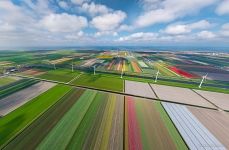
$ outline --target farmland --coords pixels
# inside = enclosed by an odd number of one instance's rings
[[[38,117],[46,110],[62,97],[65,93],[71,89],[70,87],[62,86],[59,85],[55,87],[35,98],[18,109],[17,109],[0,120],[0,138],[0,145],[4,144],[5,143],[15,136],[22,130],[31,123],[34,119]]]
[[[147,101],[143,101],[139,99],[135,99],[132,97],[126,97],[125,105],[126,109],[126,117],[125,121],[128,121],[124,124],[126,125],[125,129],[126,135],[125,142],[129,144],[126,144],[126,149],[135,149],[133,148],[140,149],[187,149],[187,147],[186,146],[174,127],[170,128],[171,132],[175,132],[172,136],[168,131],[168,127],[166,127],[171,125],[171,122],[167,122],[167,125],[165,125],[162,118],[161,113],[163,113],[162,107],[157,107],[155,103],[153,102]],[[179,140],[179,143],[175,143],[174,141],[176,141]]]
[[[45,82],[40,82],[38,83],[33,85],[29,87],[14,93],[2,99],[1,98],[0,105],[0,116],[3,116],[9,113],[22,105],[32,99],[36,97],[42,93],[46,91],[50,88],[54,86],[56,84]]]
[[[49,80],[53,80],[57,81],[66,82],[70,81],[80,73],[78,72],[72,72],[69,70],[64,70],[60,69],[62,70],[51,70],[47,72],[44,74],[38,76],[38,78],[46,79]]]
[[[11,83],[17,80],[17,79],[10,77],[1,77],[0,82],[0,87]]]
[[[0,98],[6,97],[7,96],[13,93],[23,89],[32,85],[38,82],[38,81],[30,79],[22,79],[24,80],[19,80],[19,81],[5,86],[1,87],[0,92]]]
[[[71,84],[83,86],[92,87],[100,89],[102,89],[114,91],[123,91],[123,80],[122,80],[118,77],[110,75],[106,75],[98,74],[95,75],[91,74],[82,74],[80,77],[75,80],[71,82]]]
[[[211,53],[193,52],[146,51],[102,50],[38,50],[34,51],[0,52],[0,66],[1,70],[0,79],[0,149],[8,150],[17,149],[38,149],[42,150],[67,149],[155,149],[229,149],[228,132],[229,90],[229,82],[225,78],[229,75],[227,59],[229,55],[220,53],[216,56]],[[201,88],[199,86],[202,78],[206,75]]]

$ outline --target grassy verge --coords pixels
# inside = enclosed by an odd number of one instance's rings
[[[6,116],[2,118],[0,118],[0,144],[1,146],[12,138],[16,136],[18,133],[24,129],[43,113],[51,106],[55,103],[71,89],[72,88],[67,86],[61,85],[57,85],[44,93],[25,104]]]

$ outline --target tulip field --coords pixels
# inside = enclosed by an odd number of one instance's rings
[[[101,50],[97,51],[83,50],[57,50],[53,51],[45,50],[43,51],[24,51],[7,54],[3,53],[0,58],[0,110],[0,149],[5,150],[90,150],[168,150],[224,150],[229,149],[229,84],[227,80],[229,67],[227,62],[229,55],[225,54],[214,55],[207,53],[162,52],[113,50]]]

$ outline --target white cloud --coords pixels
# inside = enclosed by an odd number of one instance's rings
[[[76,40],[82,38],[84,36],[84,32],[82,31],[80,31],[75,34],[69,34],[65,36],[66,39],[71,40]]]
[[[212,39],[216,37],[216,36],[213,32],[207,31],[202,31],[198,33],[197,36],[198,37],[201,39],[205,39],[204,40],[208,39]]]
[[[32,20],[31,16],[27,15],[23,10],[23,9],[13,4],[12,2],[8,1],[0,1],[0,19],[1,21],[11,25],[13,26],[20,25],[24,23],[31,23],[32,21]]]
[[[165,30],[162,32],[169,34],[175,35],[180,34],[184,34],[189,33],[193,30],[204,29],[206,29],[212,26],[211,23],[210,23],[206,20],[203,20],[189,24],[174,24],[167,26]]]
[[[127,36],[121,37],[117,40],[120,42],[143,42],[155,40],[157,38],[158,34],[150,32],[136,32],[138,33],[134,33],[132,34]]]
[[[126,14],[124,12],[120,11],[116,11],[102,15],[94,17],[91,22],[91,25],[97,29],[101,31],[109,31],[117,29],[124,20],[126,18]]]
[[[78,5],[80,5],[84,3],[84,2],[88,2],[90,0],[71,0],[72,3]]]
[[[202,20],[191,24],[188,24],[189,28],[193,30],[194,29],[206,29],[212,26],[212,24],[206,20]]]
[[[166,11],[163,9],[157,9],[159,10],[154,10],[148,11],[138,17],[135,22],[134,26],[139,27],[144,27],[149,26],[156,23],[164,23],[169,22],[175,19],[175,17],[170,11]]]
[[[216,13],[220,15],[222,15],[229,14],[229,0],[223,0],[218,6],[216,9]]]
[[[219,34],[223,37],[225,37],[229,38],[229,23],[224,23],[226,24],[223,24],[220,31],[219,30]]]
[[[101,32],[96,32],[94,36],[96,37],[107,36],[118,36],[118,33],[114,31],[99,31]]]
[[[81,7],[82,11],[89,13],[92,17],[93,16],[100,14],[105,14],[111,11],[112,11],[112,10],[104,5],[98,4],[96,4],[93,2],[89,3],[84,3]]]
[[[16,26],[15,28],[14,26],[7,23],[1,23],[0,21],[0,32],[4,32],[15,31],[16,30]]]
[[[64,9],[68,9],[69,7],[67,2],[63,1],[59,1],[58,3],[60,7]]]
[[[30,0],[23,0],[22,3],[23,5],[24,3],[23,9],[28,11],[30,9],[29,13],[32,15],[36,15],[34,16],[39,17],[41,15],[46,15],[54,12],[53,11],[50,7],[49,9],[49,1],[47,0],[36,0],[38,1]]]
[[[47,16],[44,17],[40,22],[41,25],[45,27],[48,31],[55,32],[73,32],[78,31],[87,26],[87,19],[85,17],[79,16],[71,15],[64,13],[60,14],[51,14]]]
[[[176,35],[177,34],[181,34],[190,33],[191,32],[190,28],[189,28],[185,25],[169,25],[171,26],[167,26],[165,30],[163,32],[167,33],[168,34]]]
[[[178,18],[185,17],[183,16],[194,14],[198,12],[201,9],[212,4],[218,0],[188,0],[190,1],[184,0],[164,0],[164,1],[157,2],[159,1],[155,1],[155,3],[152,3],[153,7],[150,6],[148,7],[152,9],[148,9],[139,16],[134,23],[134,26],[139,27],[144,27],[152,25],[158,23],[166,23],[174,20]],[[150,5],[150,3],[146,3],[149,5]],[[155,4],[156,2],[156,6]]]

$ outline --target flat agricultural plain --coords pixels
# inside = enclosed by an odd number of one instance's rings
[[[163,102],[163,106],[169,115],[171,119],[176,126],[185,141],[189,147],[189,148],[193,150],[206,149],[211,149],[215,148],[220,149],[226,149],[224,145],[204,126],[187,108],[186,106],[182,105],[169,103]]]
[[[205,109],[198,108],[192,107],[188,107],[188,108],[195,116],[210,132],[228,149],[229,149],[229,113],[220,111]]]
[[[204,107],[215,108],[214,105],[213,105],[203,98],[191,90],[191,89],[176,87],[162,85],[150,84],[155,92],[159,98],[160,99],[174,102],[188,104],[200,106]]]
[[[0,87],[14,82],[20,79],[21,78],[15,77],[1,76],[0,79]]]
[[[79,75],[79,71],[76,71],[72,72],[71,70],[63,69],[58,69],[56,70],[52,70],[46,72],[46,73],[36,76],[39,78],[50,80],[58,81],[63,82],[68,82],[72,80],[74,78]]]
[[[31,69],[21,72],[22,75],[32,76],[36,76],[41,75],[45,73],[46,72],[41,70],[35,69]]]
[[[229,94],[220,93],[207,91],[198,90],[194,90],[198,93],[213,103],[217,106],[224,110],[225,110],[229,111]]]
[[[154,93],[148,83],[137,82],[133,81],[129,81],[125,80],[125,93],[133,95],[141,96],[151,98],[156,98],[155,94]]]
[[[53,105],[62,97],[68,92],[71,90],[71,87],[64,85],[57,85],[52,88],[38,96],[32,100],[31,100],[14,111],[5,116],[0,119],[0,147],[4,144],[6,144],[11,139],[17,135],[21,131],[26,127],[32,123],[33,121],[39,117]]]
[[[95,74],[97,75],[89,74],[85,74],[87,73],[80,75],[79,78],[76,79],[71,82],[71,84],[83,86],[96,88],[101,89],[109,90],[113,91],[117,91],[122,92],[123,90],[123,80],[116,76],[109,75]]]
[[[0,116],[4,116],[14,110],[27,102],[32,99],[36,97],[42,93],[46,91],[55,85],[54,83],[46,82],[40,82],[27,88],[19,91],[8,96],[0,100]]]

